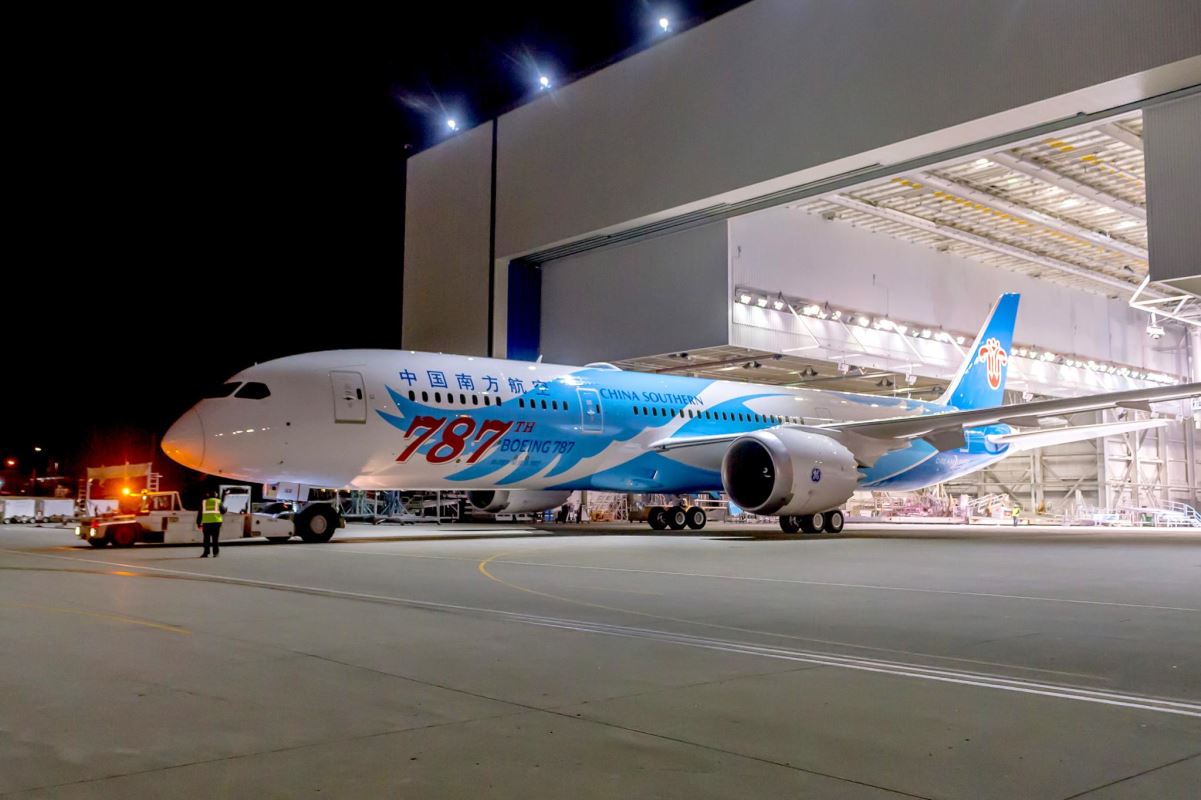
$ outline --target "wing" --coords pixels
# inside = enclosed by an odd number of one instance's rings
[[[1058,399],[961,411],[950,411],[926,415],[829,424],[820,427],[831,431],[850,432],[872,439],[924,439],[943,451],[962,447],[964,429],[1003,422],[1018,427],[1038,424],[1039,420],[1046,417],[1116,408],[1149,409],[1150,403],[1184,399],[1201,396],[1201,383],[1191,383],[1074,398]]]
[[[846,446],[863,466],[870,466],[887,452],[908,446],[913,439],[923,439],[940,450],[957,449],[965,444],[965,429],[999,423],[1020,427],[1037,425],[1043,418],[1114,408],[1150,410],[1150,404],[1201,396],[1201,382],[1074,398],[1058,399],[962,411],[954,410],[932,414],[820,425],[792,425],[788,427],[828,436]],[[992,435],[989,440],[1010,445],[1013,450],[1023,450],[1166,425],[1170,420],[1152,419],[1065,427]],[[677,451],[682,460],[701,466],[719,466],[727,444],[746,434],[741,432],[708,436],[675,437],[657,440],[647,445],[651,451]]]

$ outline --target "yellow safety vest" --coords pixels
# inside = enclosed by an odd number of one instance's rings
[[[217,523],[221,523],[223,520],[220,508],[220,500],[217,498],[207,498],[203,500],[202,509],[202,514],[201,518],[202,524]]]
[[[1018,517],[1020,514],[1020,507],[1016,506],[1012,508],[1012,512],[1011,512],[1013,517]]]

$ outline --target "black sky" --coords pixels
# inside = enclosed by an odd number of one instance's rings
[[[19,76],[21,113],[8,116],[22,143],[10,171],[16,202],[9,216],[12,246],[0,279],[3,371],[0,456],[63,461],[69,471],[92,463],[167,459],[151,449],[156,438],[208,386],[253,363],[292,353],[344,347],[400,347],[405,158],[442,138],[448,111],[474,125],[536,94],[537,70],[545,71],[560,85],[658,41],[655,20],[668,13],[677,32],[741,4],[732,0],[681,0],[662,3],[624,2],[399,5],[385,13],[322,12],[321,16],[184,9],[157,16],[107,10],[64,19],[65,11],[15,21],[11,31],[27,45]]]

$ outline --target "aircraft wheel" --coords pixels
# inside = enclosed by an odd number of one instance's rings
[[[309,506],[300,512],[294,519],[296,533],[306,543],[325,543],[331,539],[338,525],[338,515],[330,506],[323,504],[315,504]]]
[[[824,530],[829,533],[835,534],[840,533],[843,529],[845,520],[843,513],[839,510],[835,509],[826,513],[826,518],[824,526]]]
[[[664,530],[668,524],[665,509],[656,506],[651,508],[648,513],[648,521],[652,529],[657,530]]]
[[[673,530],[683,530],[687,524],[687,515],[684,508],[680,506],[674,506],[666,510],[664,516],[669,527]]]
[[[826,515],[820,511],[810,515],[801,515],[799,518],[801,530],[805,533],[820,533],[825,523]]]
[[[694,506],[687,509],[686,516],[687,525],[690,529],[697,530],[703,529],[707,521],[707,515],[704,509],[698,506]]]
[[[780,529],[785,533],[794,534],[800,531],[800,518],[796,516],[786,515],[779,518]]]

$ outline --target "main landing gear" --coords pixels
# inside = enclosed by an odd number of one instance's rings
[[[685,507],[677,505],[669,507],[654,506],[649,509],[647,519],[651,527],[656,530],[663,530],[669,528],[676,531],[686,528],[697,530],[703,529],[707,521],[707,515],[703,508],[696,506]]]
[[[786,533],[795,533],[802,532],[811,534],[823,532],[838,534],[843,530],[845,520],[842,512],[836,509],[825,512],[817,512],[813,514],[784,516],[780,516],[780,527]]]

